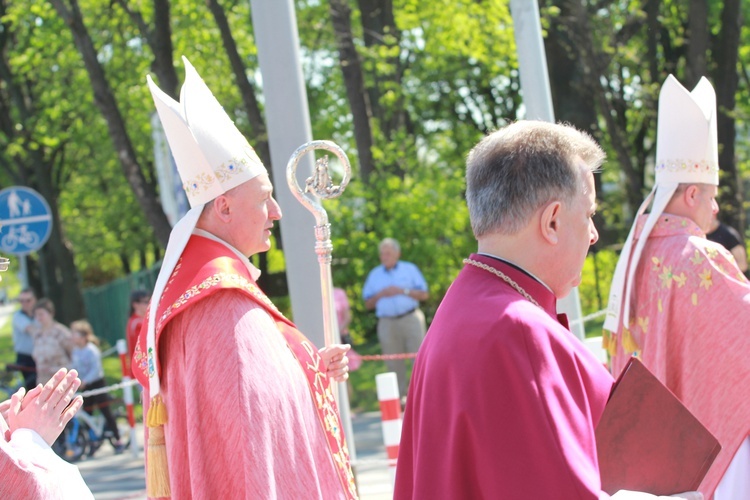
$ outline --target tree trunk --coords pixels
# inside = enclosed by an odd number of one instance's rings
[[[32,171],[34,181],[32,185],[49,204],[51,212],[51,231],[50,238],[40,251],[40,270],[42,285],[42,293],[53,301],[56,307],[55,319],[63,323],[68,324],[72,321],[86,316],[80,282],[73,254],[65,242],[58,206],[59,187],[53,182],[52,175],[56,170],[49,160],[44,158],[39,150],[29,149],[31,165],[27,165],[26,169]]]
[[[174,50],[171,38],[170,9],[170,5],[169,0],[154,0],[154,27],[148,34],[149,45],[154,55],[154,59],[151,68],[158,80],[160,89],[175,99],[177,99],[178,77],[174,65],[173,54]]]
[[[347,0],[330,0],[329,4],[330,12],[339,54],[339,59],[349,103],[353,117],[354,134],[357,147],[362,181],[366,184],[374,168],[372,153],[373,138],[370,121],[371,113],[369,98],[365,88],[362,64],[354,43],[351,24],[351,11]]]
[[[372,116],[378,119],[380,129],[387,141],[391,139],[395,131],[402,127],[407,126],[409,121],[406,110],[403,104],[403,96],[399,96],[396,104],[386,107],[382,106],[380,100],[381,91],[380,86],[386,84],[393,85],[393,88],[400,88],[403,70],[398,54],[386,60],[390,69],[389,73],[383,74],[373,70],[372,74],[374,85],[368,89]],[[401,35],[395,23],[392,0],[358,0],[361,20],[363,26],[364,42],[366,47],[371,48],[379,46],[395,47],[399,46]]]
[[[585,66],[582,62],[574,42],[569,35],[566,26],[561,23],[551,23],[544,41],[548,66],[550,83],[556,121],[569,123],[595,137],[599,134],[596,102],[592,100],[586,75]],[[600,236],[598,241],[592,250],[596,264],[596,251],[620,241],[622,229],[605,224],[601,213],[597,213],[594,220]],[[594,178],[597,192],[601,192],[601,176],[597,174]],[[561,17],[569,16],[569,10],[563,1],[561,7]]]
[[[737,69],[742,21],[741,0],[725,0],[721,16],[722,26],[712,51],[715,55],[716,63],[714,82],[717,98],[717,118],[719,150],[719,165],[724,174],[721,180],[722,184],[728,188],[722,200],[723,215],[722,220],[734,227],[743,235],[746,225],[743,203],[744,199],[735,157],[735,141],[736,133],[733,112],[735,108],[739,77]]]
[[[222,39],[223,44],[235,77],[236,83],[240,91],[247,116],[252,130],[253,138],[251,144],[256,150],[261,160],[267,168],[269,176],[273,182],[271,162],[267,128],[256,96],[256,90],[247,77],[247,70],[239,53],[224,10],[217,0],[205,0],[214,17]]]
[[[643,199],[643,166],[637,167],[634,163],[630,153],[627,131],[621,123],[626,123],[623,116],[624,110],[622,105],[617,105],[610,100],[616,98],[613,94],[608,98],[600,78],[607,75],[607,65],[602,54],[596,50],[589,19],[589,15],[584,6],[579,0],[564,0],[563,4],[568,10],[571,22],[569,35],[580,52],[579,58],[583,68],[583,72],[586,77],[584,83],[591,98],[599,106],[601,115],[605,121],[607,130],[611,138],[611,146],[614,148],[617,160],[625,175],[627,201],[633,211],[639,207]]]
[[[689,10],[688,18],[686,76],[685,84],[686,88],[691,89],[697,84],[701,77],[707,75],[707,63],[706,56],[708,49],[709,32],[708,25],[708,5],[707,0],[691,0]]]
[[[660,0],[647,0],[644,6],[644,10],[646,14],[646,50],[648,61],[648,67],[650,75],[650,81],[654,82],[659,80],[661,76],[658,65],[658,55],[659,39],[661,24],[659,17]]]
[[[158,199],[154,186],[145,179],[116,101],[102,68],[97,58],[97,54],[81,15],[77,0],[69,0],[69,7],[64,0],[49,0],[62,19],[70,28],[76,46],[82,57],[92,85],[95,103],[100,110],[107,123],[109,134],[119,158],[122,170],[158,239],[163,246],[167,245],[171,227]]]
[[[76,268],[73,254],[65,243],[56,199],[51,199],[45,188],[38,186],[40,193],[48,200],[52,213],[52,226],[50,238],[40,251],[41,260],[40,265],[42,273],[43,294],[52,300],[56,307],[55,318],[62,323],[69,325],[72,321],[86,317],[85,309],[79,276]]]

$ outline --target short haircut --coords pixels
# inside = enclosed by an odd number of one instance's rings
[[[712,188],[717,186],[712,184],[700,183],[679,183],[672,196],[672,200],[673,199],[683,194],[689,186],[696,185],[703,193],[707,189]]]
[[[143,299],[150,298],[151,294],[145,290],[141,289],[136,289],[131,292],[130,297],[130,310],[129,314],[131,315],[135,313],[134,305],[135,303],[143,301]]]
[[[584,187],[582,172],[575,163],[578,157],[585,163],[587,171],[597,171],[605,159],[605,153],[589,135],[566,124],[555,124],[538,121],[519,121],[489,134],[472,149],[467,158],[466,179],[466,195],[472,229],[476,238],[490,232],[499,232],[503,234],[514,234],[521,230],[537,209],[553,200],[568,202]]]
[[[32,288],[27,287],[27,288],[22,289],[19,293],[19,295],[24,294],[28,294],[30,295],[34,298],[36,298],[36,294]]]
[[[147,291],[142,289],[136,289],[131,292],[130,297],[130,302],[131,304],[137,302],[139,302],[146,298],[150,298],[151,294]]]
[[[398,241],[396,239],[388,237],[389,238],[384,238],[380,243],[378,247],[379,250],[382,250],[383,247],[388,246],[394,249],[395,251],[400,253],[400,245]]]

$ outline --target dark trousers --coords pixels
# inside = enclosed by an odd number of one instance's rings
[[[36,366],[34,359],[30,355],[19,353],[17,353],[16,364],[23,368],[21,371],[24,378],[24,385],[27,391],[31,389],[37,385]],[[46,383],[48,381],[42,381],[42,383]]]
[[[116,440],[120,439],[119,432],[116,421],[113,415],[110,407],[111,403],[111,399],[108,393],[90,396],[84,398],[83,406],[86,412],[92,415],[95,408],[99,408],[105,420],[105,428],[112,432]],[[83,392],[100,388],[105,387],[105,379],[100,379],[89,384],[87,384]]]

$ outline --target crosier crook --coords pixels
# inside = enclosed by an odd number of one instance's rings
[[[316,221],[315,232],[316,240],[315,249],[320,267],[323,309],[324,330],[325,346],[339,343],[339,338],[338,326],[335,322],[335,313],[330,265],[333,246],[330,237],[330,226],[326,212],[320,203],[319,199],[332,199],[341,195],[350,181],[351,168],[348,158],[342,149],[333,142],[317,140],[309,142],[298,148],[291,156],[287,166],[287,182],[292,193],[315,217]],[[342,181],[339,186],[333,186],[328,168],[328,155],[316,160],[314,174],[306,180],[304,190],[297,184],[296,173],[297,165],[302,156],[317,149],[323,149],[331,152],[339,158],[344,170]]]
[[[331,272],[332,248],[330,226],[326,212],[319,199],[332,199],[341,195],[350,181],[351,167],[348,158],[342,149],[333,142],[320,140],[309,142],[299,147],[291,156],[286,168],[287,182],[292,193],[314,216],[316,220],[315,232],[316,240],[315,249],[320,267],[325,345],[329,346],[340,342],[339,327],[336,319]],[[337,156],[343,168],[343,177],[339,186],[333,185],[329,171],[327,155],[316,160],[313,175],[306,180],[304,190],[297,184],[296,171],[300,157],[317,149],[327,150]],[[351,463],[355,465],[357,461],[349,410],[348,392],[346,385],[338,385],[338,391],[333,391],[344,429]]]

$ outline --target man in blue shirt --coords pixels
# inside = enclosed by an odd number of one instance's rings
[[[412,263],[400,260],[400,245],[394,238],[386,238],[379,244],[379,251],[381,264],[370,271],[364,285],[362,294],[368,311],[374,309],[378,320],[377,332],[383,354],[413,353],[418,351],[425,334],[425,319],[418,303],[427,299],[429,295],[427,284],[418,267]],[[406,368],[404,359],[385,360],[389,370],[397,373],[400,395],[405,396],[407,391]]]
[[[31,333],[37,326],[33,314],[34,307],[36,303],[36,296],[32,289],[28,288],[21,291],[18,297],[21,307],[21,309],[14,313],[12,320],[12,332],[14,347],[16,354],[16,365],[22,367],[25,387],[28,391],[36,385],[36,366],[32,355],[34,343]]]

